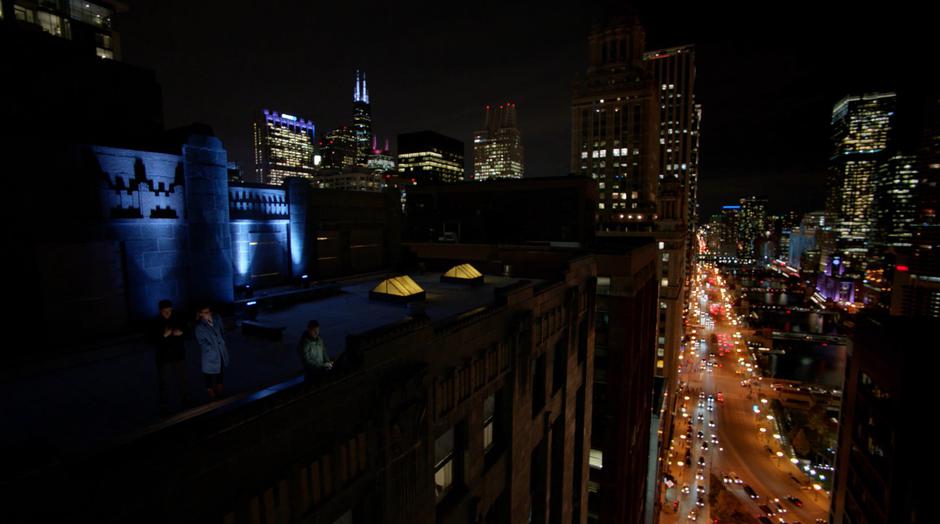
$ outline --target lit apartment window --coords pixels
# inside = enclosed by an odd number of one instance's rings
[[[484,451],[488,450],[492,447],[494,439],[494,432],[495,416],[496,402],[495,395],[491,395],[485,399],[483,409],[483,445]]]
[[[669,281],[668,278],[663,278],[661,281],[661,287],[666,287],[669,285]]]
[[[590,449],[589,454],[589,467],[597,469],[603,469],[603,450]]]
[[[435,440],[435,470],[434,474],[435,492],[438,499],[442,498],[453,484],[454,474],[454,428],[451,428]]]

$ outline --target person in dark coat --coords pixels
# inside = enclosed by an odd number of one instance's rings
[[[311,381],[318,381],[325,377],[333,365],[325,348],[324,340],[320,336],[320,327],[317,320],[311,320],[301,337],[298,346],[298,350],[307,378]]]
[[[204,377],[208,395],[211,400],[221,397],[224,391],[223,381],[224,377],[224,369],[229,363],[229,356],[224,335],[224,329],[220,315],[213,313],[210,307],[206,306],[199,309],[197,313],[197,320],[195,330],[195,337],[201,349],[201,366]]]
[[[186,382],[184,336],[183,324],[173,310],[172,301],[164,299],[158,303],[159,313],[154,321],[152,333],[156,348],[155,355],[159,380],[160,412],[162,416],[167,416],[169,412],[169,395],[170,383],[174,382],[183,405],[189,405],[188,387]]]

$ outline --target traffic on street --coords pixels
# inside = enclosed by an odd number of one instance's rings
[[[714,522],[811,523],[827,522],[829,494],[805,475],[783,440],[769,404],[769,381],[764,380],[746,343],[743,322],[736,316],[725,280],[715,266],[699,263],[695,269],[690,290],[688,322],[679,360],[679,389],[671,441],[666,459],[666,473],[676,486],[665,489],[660,522]]]

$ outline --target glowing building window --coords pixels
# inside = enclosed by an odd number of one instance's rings
[[[435,440],[435,465],[434,474],[435,492],[438,499],[442,498],[452,485],[454,478],[454,429],[452,428]]]
[[[493,443],[494,439],[494,430],[495,420],[496,402],[495,395],[491,395],[484,400],[483,418],[484,420],[483,432],[484,450],[489,450]]]

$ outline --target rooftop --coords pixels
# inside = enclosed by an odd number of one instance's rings
[[[4,457],[13,471],[18,467],[89,452],[172,425],[180,421],[239,402],[249,402],[298,383],[302,368],[295,347],[309,320],[318,319],[327,351],[334,360],[346,350],[347,336],[362,333],[404,320],[409,316],[409,308],[403,304],[369,299],[369,293],[379,282],[392,275],[372,275],[343,282],[338,295],[277,310],[261,310],[257,321],[285,327],[283,340],[274,342],[245,336],[237,328],[225,332],[232,363],[225,371],[225,383],[229,399],[206,405],[201,373],[199,350],[191,338],[186,341],[185,369],[188,391],[195,404],[168,419],[160,419],[158,409],[158,378],[152,348],[147,341],[129,340],[122,349],[88,357],[77,363],[31,376],[16,377],[0,382],[0,409],[5,425],[0,441]],[[425,291],[424,314],[432,321],[438,321],[493,303],[497,288],[521,282],[520,278],[485,276],[483,284],[474,286],[440,282],[440,272],[408,275]],[[524,279],[539,284],[539,279]]]
[[[314,319],[319,322],[322,338],[331,357],[335,358],[345,350],[346,336],[365,332],[409,317],[409,307],[399,303],[369,299],[369,292],[386,277],[375,277],[342,287],[342,294],[321,300],[297,305],[286,310],[260,313],[258,320],[267,323],[286,326],[285,340],[294,341],[299,339],[308,321]],[[494,292],[497,288],[520,282],[521,278],[485,275],[483,285],[475,286],[440,282],[441,272],[408,275],[425,291],[424,313],[433,321],[450,317],[493,302]]]

